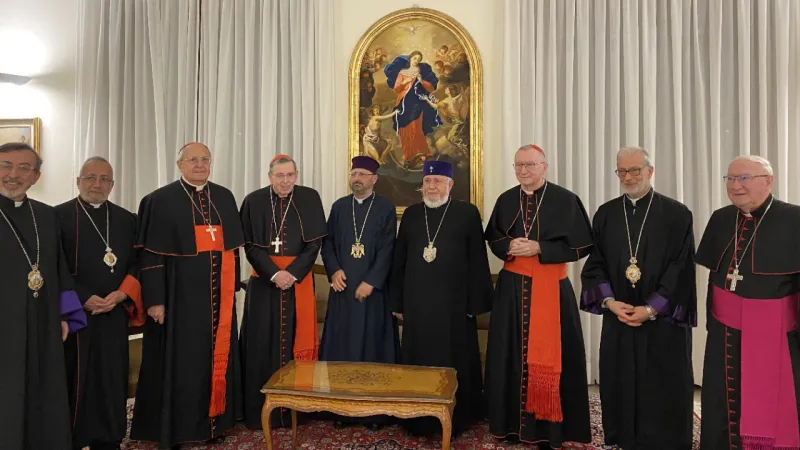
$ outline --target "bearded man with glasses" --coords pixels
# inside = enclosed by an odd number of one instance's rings
[[[718,209],[712,214],[698,248],[696,261],[710,270],[708,285],[707,327],[708,331],[703,373],[701,448],[717,449],[748,448],[799,448],[798,406],[800,402],[800,334],[797,327],[800,292],[800,207],[776,199],[771,192],[775,181],[771,164],[761,156],[743,155],[731,161],[724,179],[731,205]]]
[[[583,269],[581,308],[585,311],[603,316],[599,358],[600,374],[600,392],[605,443],[627,450],[643,449],[684,450],[692,447],[693,379],[691,355],[692,327],[696,326],[696,294],[692,214],[686,206],[655,191],[651,184],[654,168],[647,149],[633,147],[620,149],[617,155],[617,174],[624,194],[600,206],[593,219],[594,247]]]
[[[0,144],[0,284],[2,291],[0,302],[4,319],[0,331],[0,352],[3,356],[3,365],[0,377],[0,429],[4,448],[39,450],[66,450],[72,448],[62,341],[71,333],[86,325],[86,318],[76,294],[61,245],[61,233],[54,208],[29,198],[27,191],[39,180],[42,160],[33,148],[23,143]]]

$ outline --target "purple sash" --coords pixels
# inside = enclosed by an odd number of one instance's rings
[[[740,433],[744,450],[800,450],[800,437],[794,381],[787,336],[788,332],[797,329],[797,314],[800,295],[796,294],[779,299],[757,300],[742,298],[734,293],[714,286],[712,315],[724,325],[741,331],[741,406]]]

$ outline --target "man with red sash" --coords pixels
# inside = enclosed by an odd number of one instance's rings
[[[179,151],[177,163],[182,179],[155,190],[140,202],[137,245],[141,247],[140,264],[142,298],[150,318],[145,325],[142,360],[131,433],[131,439],[159,442],[161,448],[169,448],[185,442],[222,441],[224,433],[235,425],[237,400],[233,394],[238,390],[238,345],[234,295],[239,283],[238,249],[245,243],[235,198],[227,188],[208,182],[212,154],[204,144],[190,142]]]
[[[493,253],[504,262],[495,287],[495,301],[492,307],[487,348],[485,393],[491,434],[497,437],[559,448],[563,442],[587,443],[591,441],[585,352],[578,310],[573,288],[567,276],[567,263],[576,261],[588,255],[592,245],[591,227],[581,200],[573,193],[545,179],[547,163],[544,151],[536,145],[525,145],[516,152],[514,166],[519,185],[501,194],[497,201],[484,234]]]
[[[708,333],[703,373],[701,449],[768,449],[795,450],[800,448],[798,417],[800,370],[800,336],[797,325],[798,304],[800,292],[800,207],[780,201],[771,194],[774,179],[772,167],[766,159],[756,156],[747,155],[734,158],[724,176],[731,205],[716,210],[711,217],[699,245],[695,260],[710,270],[708,288],[707,325]]]
[[[128,326],[143,326],[146,316],[141,298],[136,243],[136,215],[107,200],[114,185],[112,167],[103,157],[93,156],[83,164],[77,182],[79,196],[56,207],[62,232],[62,244],[78,296],[88,317],[88,327],[69,337],[65,343],[65,354],[74,448],[90,447],[94,450],[117,449],[126,434],[127,422],[126,404],[128,395],[129,359]]]
[[[248,284],[241,334],[245,424],[252,429],[261,429],[261,409],[264,403],[264,395],[259,391],[275,371],[292,360],[318,360],[319,346],[316,307],[312,270],[326,233],[325,213],[318,192],[311,188],[295,185],[298,173],[295,161],[288,155],[281,154],[272,159],[269,173],[270,185],[250,193],[244,200],[240,212],[244,229],[246,257],[254,269]],[[282,408],[273,411],[271,427],[291,426],[290,411]]]

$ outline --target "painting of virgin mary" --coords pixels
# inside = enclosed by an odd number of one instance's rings
[[[398,112],[393,117],[393,129],[398,135],[406,168],[411,164],[418,163],[431,155],[426,135],[432,133],[435,127],[443,124],[436,110],[429,104],[430,95],[437,89],[439,80],[428,63],[422,62],[423,56],[421,52],[416,50],[407,55],[402,55],[397,57],[384,68],[388,86],[396,92],[397,98],[394,110]]]

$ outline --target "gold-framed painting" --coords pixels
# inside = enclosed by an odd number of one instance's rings
[[[41,122],[40,118],[26,118],[22,119],[0,119],[0,145],[12,142],[21,142],[29,144],[37,153],[41,154],[40,147],[40,136]]]
[[[451,192],[452,198],[473,203],[483,215],[483,77],[482,61],[476,46],[468,32],[450,16],[435,10],[417,7],[400,10],[385,16],[373,24],[360,39],[351,57],[349,79],[349,157],[368,154],[380,162],[379,179],[374,191],[392,200],[400,217],[407,206],[421,201],[422,165],[428,159],[450,161],[454,168],[454,186]]]

